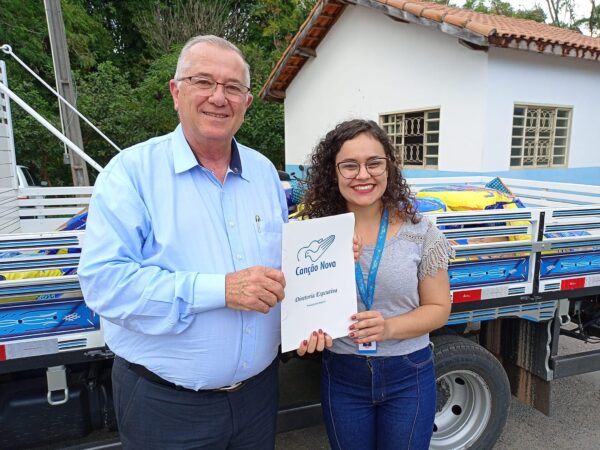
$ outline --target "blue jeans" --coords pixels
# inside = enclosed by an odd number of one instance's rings
[[[231,392],[191,391],[178,390],[142,378],[126,366],[124,360],[116,358],[113,367],[112,377],[115,409],[123,450],[240,450],[273,449],[275,442],[276,420],[278,401],[278,358],[262,372],[248,381],[240,390]]]
[[[323,360],[321,376],[321,399],[325,423],[331,447],[335,450],[401,449],[420,450],[428,449],[433,430],[436,406],[436,389],[432,350],[429,346],[407,355],[388,357],[370,357],[338,354],[325,350],[323,354]]]

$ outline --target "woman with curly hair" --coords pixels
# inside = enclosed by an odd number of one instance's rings
[[[436,405],[436,391],[433,357],[428,333],[444,325],[450,312],[450,296],[447,264],[453,252],[442,233],[414,209],[409,188],[399,169],[392,145],[384,131],[374,121],[350,120],[339,124],[319,143],[312,155],[305,203],[306,215],[312,218],[350,212],[355,214],[355,231],[362,238],[363,250],[356,267],[358,313],[353,316],[347,337],[335,339],[330,347],[324,350],[321,379],[321,399],[328,437],[333,449],[428,449],[432,434]]]

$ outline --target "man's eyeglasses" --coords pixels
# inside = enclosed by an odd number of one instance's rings
[[[187,77],[183,77],[176,80],[179,81],[185,81],[205,95],[211,95],[216,91],[217,85],[222,85],[226,96],[232,98],[243,98],[250,90],[250,88],[242,84],[233,82],[229,83],[221,83],[207,77],[201,76],[191,76]]]
[[[373,177],[380,176],[386,171],[388,158],[382,157],[375,157],[366,161],[364,165],[368,173]],[[342,161],[336,165],[341,176],[347,179],[354,179],[359,175],[362,164],[355,161]]]

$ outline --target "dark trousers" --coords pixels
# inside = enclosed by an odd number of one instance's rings
[[[332,450],[427,450],[431,439],[436,407],[436,387],[432,353],[430,346],[407,355],[390,357],[368,358],[351,355],[336,354],[326,350],[323,355],[321,386],[321,395],[324,419]]]
[[[274,448],[278,399],[278,363],[277,359],[264,371],[251,379],[240,389],[233,392],[193,391],[179,390],[150,381],[140,376],[128,367],[127,362],[116,357],[112,372],[114,403],[123,450],[153,450],[186,449],[269,450]]]

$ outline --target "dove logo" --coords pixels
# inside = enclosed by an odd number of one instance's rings
[[[314,240],[307,246],[301,248],[297,255],[298,262],[302,262],[310,260],[310,262],[315,263],[325,252],[331,245],[335,239],[335,235],[330,235],[330,236],[316,240]]]
[[[296,275],[308,275],[319,270],[324,270],[329,268],[336,267],[335,261],[320,261],[319,265],[316,264],[326,251],[332,244],[335,240],[335,235],[329,235],[327,237],[312,241],[309,245],[303,247],[298,251],[297,258],[300,263],[305,263],[300,267],[296,267]]]

